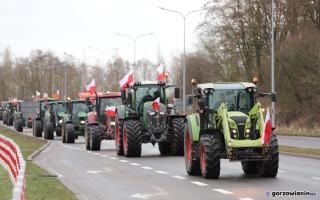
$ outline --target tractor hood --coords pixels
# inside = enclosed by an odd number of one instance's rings
[[[78,115],[78,117],[84,118],[87,117],[87,113],[83,112],[79,112]]]
[[[250,135],[251,129],[251,125],[250,118],[245,114],[241,112],[237,111],[229,111],[227,115],[230,129],[230,135],[232,139],[249,139],[251,134]]]

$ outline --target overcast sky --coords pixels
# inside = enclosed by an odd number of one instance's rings
[[[96,59],[102,60],[102,52],[88,48],[89,46],[103,50],[118,48],[117,52],[119,56],[131,62],[134,60],[134,41],[128,37],[115,35],[115,33],[125,34],[134,37],[145,34],[154,33],[153,35],[143,36],[136,40],[136,60],[147,58],[153,62],[157,62],[157,53],[158,49],[165,58],[165,62],[170,63],[171,59],[171,55],[177,55],[183,52],[183,20],[182,16],[176,13],[162,10],[156,7],[163,7],[169,9],[178,11],[185,14],[191,11],[201,9],[206,0],[0,0],[0,51],[10,46],[14,57],[24,57],[29,56],[31,50],[40,49],[45,51],[50,50],[63,59],[64,52],[71,54],[80,59],[86,58],[86,62],[95,62]],[[186,19],[186,51],[191,51],[197,41],[195,29],[198,23],[202,22],[204,18],[204,11],[190,14]],[[111,50],[105,52],[105,59],[108,60],[115,52]]]

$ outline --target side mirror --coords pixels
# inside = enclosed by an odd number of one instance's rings
[[[121,100],[124,101],[126,100],[126,90],[121,90]]]
[[[179,91],[180,91],[179,88],[175,88],[174,91],[174,96],[177,100],[178,99],[180,98]]]

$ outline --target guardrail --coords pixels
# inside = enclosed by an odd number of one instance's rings
[[[24,200],[25,198],[25,174],[26,164],[25,160],[24,160],[19,147],[14,141],[0,134],[0,165],[2,165],[6,171],[8,171],[11,181],[14,186],[12,193],[12,199],[15,200]]]

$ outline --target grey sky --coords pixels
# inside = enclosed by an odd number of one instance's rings
[[[80,59],[87,58],[86,62],[96,62],[91,56],[96,56],[100,61],[102,57],[101,52],[86,48],[89,46],[104,50],[115,48],[119,48],[117,52],[119,56],[133,62],[133,40],[128,37],[118,36],[113,33],[118,33],[135,36],[153,32],[153,35],[141,37],[136,40],[136,60],[143,58],[156,62],[157,49],[160,49],[161,53],[165,58],[166,63],[170,62],[172,54],[176,55],[183,52],[183,19],[179,14],[162,10],[156,7],[164,7],[168,9],[175,10],[185,14],[191,11],[201,9],[205,0],[0,0],[0,28],[1,32],[0,43],[0,50],[10,45],[14,57],[29,56],[30,51],[35,49],[50,50],[54,52],[62,58],[64,52],[70,53]],[[188,16],[186,22],[186,47],[187,51],[191,49],[196,42],[196,32],[195,31],[196,25],[204,19],[204,12],[197,12]],[[114,54],[114,51],[109,51],[105,54],[107,59]]]

